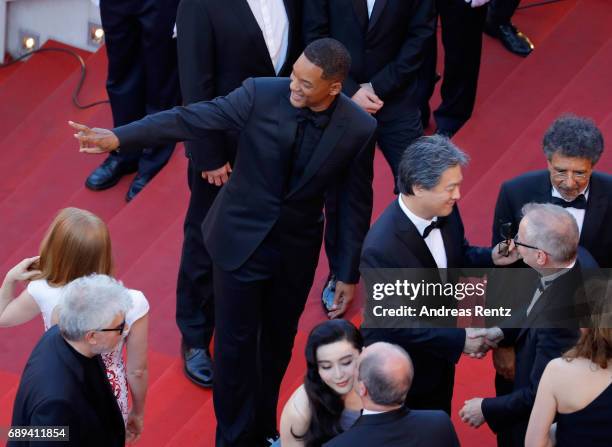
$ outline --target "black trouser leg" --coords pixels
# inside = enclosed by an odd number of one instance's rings
[[[188,183],[191,191],[190,200],[184,223],[184,239],[177,283],[177,296],[176,321],[186,345],[192,348],[208,348],[214,331],[214,310],[213,277],[212,262],[204,244],[202,232],[202,223],[220,188],[210,184],[201,177],[201,173],[195,169],[193,163],[189,162],[188,169]]]
[[[445,52],[443,81],[441,89],[442,103],[434,113],[435,119],[439,129],[453,133],[460,129],[471,116],[475,102],[480,64],[482,44],[482,35],[486,14],[486,7],[472,8],[462,0],[438,0],[436,4],[440,15],[442,30],[442,38]]]
[[[509,24],[513,15],[517,8],[521,0],[491,0],[488,7],[488,15],[487,19],[490,24],[495,25],[502,25]]]
[[[394,180],[394,193],[398,194],[397,185],[397,178],[400,162],[403,154],[408,146],[416,139],[423,135],[419,106],[416,100],[414,104],[404,107],[401,113],[397,113],[392,119],[387,118],[378,120],[377,135],[377,142],[385,158],[391,169]]]
[[[152,1],[145,1],[138,18],[142,29],[141,39],[142,57],[145,69],[145,81],[144,100],[146,114],[152,114],[181,104],[179,84],[176,39],[172,38],[173,30],[176,20],[176,14],[179,0],[156,0]],[[140,174],[153,176],[167,163],[174,149],[174,143],[150,148],[143,149],[139,162],[138,170]]]

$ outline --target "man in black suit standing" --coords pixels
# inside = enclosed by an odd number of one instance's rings
[[[100,354],[113,350],[120,341],[125,327],[125,314],[131,306],[131,299],[127,290],[119,283],[105,275],[95,275],[75,280],[64,288],[63,298],[58,307],[58,323],[46,332],[33,350],[23,372],[13,408],[12,426],[67,426],[66,442],[50,443],[56,445],[111,447],[124,446],[126,441],[126,429],[120,409],[111,388]],[[128,420],[127,439],[130,443],[139,437],[143,422]],[[15,440],[7,442],[9,447],[21,446],[25,443]],[[41,445],[38,441],[26,445]]]
[[[148,114],[157,112],[179,104],[180,95],[177,68],[176,43],[172,36],[179,0],[100,0],[100,14],[105,36],[105,44],[108,60],[108,73],[106,85],[115,126],[120,126],[141,118]],[[112,152],[103,163],[90,174],[85,183],[86,187],[92,190],[103,190],[114,186],[124,175],[137,171],[126,195],[126,201],[131,201],[169,160],[174,148],[173,143],[157,147],[141,146],[138,151],[127,153]]]
[[[444,49],[444,65],[441,90],[442,104],[433,112],[437,128],[436,132],[449,137],[453,136],[471,117],[475,103],[479,75],[482,47],[482,36],[487,10],[486,3],[490,0],[435,0],[435,7],[440,20],[442,41]],[[432,38],[427,42],[425,59],[419,75],[419,97],[422,104],[423,123],[428,124],[430,114],[429,101],[434,91],[435,84],[439,78],[436,72],[437,56],[437,35],[433,34]]]
[[[241,1],[211,0],[183,0],[179,5],[177,16],[177,28],[179,72],[183,99],[186,105],[228,94],[249,77],[288,76],[294,63],[301,51],[301,0],[274,0],[271,8],[265,8],[262,0]],[[191,192],[189,206],[185,217],[183,246],[177,284],[176,321],[182,335],[182,353],[184,360],[184,371],[189,379],[202,386],[212,386],[213,367],[209,349],[214,329],[214,312],[212,274],[212,261],[204,245],[201,226],[222,184],[226,182],[233,166],[238,135],[209,130],[200,140],[185,142],[188,165],[187,180]]]
[[[400,163],[398,184],[400,191],[399,198],[390,204],[369,231],[364,242],[360,269],[382,269],[399,268],[422,269],[439,269],[501,265],[514,261],[517,255],[515,249],[507,259],[501,256],[498,249],[483,248],[470,246],[465,238],[463,225],[456,203],[460,198],[460,187],[462,180],[461,167],[467,163],[467,156],[446,137],[436,135],[429,137],[422,137],[407,148]],[[462,353],[477,354],[488,349],[478,329],[387,329],[363,328],[366,344],[375,341],[388,341],[404,347],[410,354],[414,362],[416,374],[407,401],[408,407],[424,409],[441,409],[450,414],[454,377],[454,366]]]
[[[347,291],[342,296],[351,296],[358,277],[359,252],[369,225],[372,203],[372,164],[376,121],[341,93],[342,83],[349,70],[350,56],[340,43],[332,39],[321,39],[310,44],[294,65],[291,80],[270,78],[249,79],[238,89],[226,96],[157,114],[115,130],[93,129],[73,123],[83,151],[98,153],[143,142],[200,139],[208,130],[232,130],[240,132],[236,161],[229,180],[219,193],[203,224],[204,242],[214,264],[215,316],[215,362],[214,401],[217,420],[217,446],[257,446],[276,431],[276,409],[280,384],[289,361],[299,319],[312,283],[322,240],[322,210],[325,192],[333,185],[337,185],[340,198],[338,216],[341,230],[339,236],[341,259],[338,287]]]
[[[521,219],[521,209],[527,203],[553,203],[563,207],[576,219],[580,235],[580,246],[585,248],[602,268],[612,268],[612,232],[609,228],[612,221],[612,176],[606,173],[594,171],[595,166],[601,156],[604,147],[603,136],[591,119],[568,115],[556,119],[544,135],[543,148],[547,161],[547,170],[532,171],[503,183],[498,196],[493,224],[493,243],[499,242],[508,236],[502,234],[504,226],[510,233],[515,234]]]
[[[366,347],[360,356],[359,370],[356,387],[363,404],[363,413],[353,426],[324,445],[326,447],[382,446],[389,447],[406,447],[427,445],[429,447],[458,447],[459,443],[454,428],[448,415],[441,410],[413,410],[405,406],[404,402],[411,385],[414,372],[410,358],[404,349],[396,345],[380,342]]]
[[[349,76],[343,85],[343,92],[377,120],[377,142],[391,168],[392,176],[396,179],[401,156],[406,147],[423,133],[420,117],[419,102],[416,97],[417,75],[423,56],[425,43],[434,34],[435,26],[433,0],[309,0],[304,3],[304,39],[306,44],[322,37],[330,37],[338,40],[346,46],[351,56],[352,62]],[[323,293],[323,301],[328,309],[330,318],[338,316],[338,312],[330,304],[335,286],[338,257],[336,240],[338,231],[335,217],[338,198],[332,192],[325,203],[326,225],[325,245],[331,271]],[[334,302],[338,299],[337,293]]]
[[[522,321],[519,329],[489,328],[487,337],[499,340],[503,333],[502,343],[513,345],[516,351],[516,369],[512,393],[492,398],[474,398],[467,401],[459,413],[463,421],[477,428],[486,421],[494,432],[508,432],[507,445],[518,447],[523,446],[529,418],[534,402],[540,378],[549,361],[560,356],[575,343],[579,334],[575,310],[582,300],[582,277],[577,256],[579,233],[574,217],[561,207],[551,204],[532,204],[523,207],[524,216],[520,223],[515,243],[524,262],[536,272],[536,282],[530,287],[528,299],[518,315]],[[526,284],[516,284],[520,291]]]

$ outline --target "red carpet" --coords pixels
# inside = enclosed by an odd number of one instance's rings
[[[0,164],[0,274],[4,274],[16,261],[36,253],[41,237],[55,212],[64,206],[76,206],[92,210],[108,222],[112,236],[118,275],[128,286],[143,290],[151,303],[150,360],[150,386],[142,446],[213,446],[215,423],[211,393],[194,386],[184,378],[178,353],[179,337],[174,320],[176,278],[182,238],[182,222],[187,205],[186,164],[180,145],[165,170],[128,206],[123,199],[131,178],[126,178],[110,191],[95,193],[83,188],[84,179],[102,158],[79,154],[66,120],[70,119],[108,128],[111,118],[108,105],[79,111],[70,103],[70,95],[78,79],[78,64],[66,55],[49,53],[33,56],[29,61],[0,73],[0,136],[2,151]],[[517,11],[513,22],[534,41],[537,50],[525,60],[509,53],[499,43],[485,36],[477,108],[472,119],[454,139],[473,159],[466,172],[461,209],[471,242],[485,245],[489,240],[494,202],[501,182],[521,172],[545,167],[540,145],[543,131],[558,114],[568,112],[591,116],[600,125],[607,140],[612,140],[609,81],[612,77],[612,4],[607,0],[565,0],[549,5]],[[33,346],[42,333],[42,321],[37,319],[21,327],[0,330],[0,426],[8,425],[20,373]],[[323,254],[295,343],[294,354],[281,389],[281,406],[301,381],[304,370],[303,348],[308,331],[324,317],[317,299],[328,265]],[[491,359],[478,360],[462,359],[457,370],[453,411],[455,415],[466,398],[493,395]],[[104,98],[105,53],[83,54],[89,67],[81,101],[88,102]],[[393,198],[389,169],[379,153],[375,161],[375,219]],[[453,417],[463,446],[495,446],[494,436],[486,426],[474,431]],[[612,172],[612,155],[609,147],[597,169]],[[358,321],[358,305],[353,305],[349,318]]]

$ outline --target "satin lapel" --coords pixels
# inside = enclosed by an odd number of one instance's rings
[[[233,8],[241,23],[244,31],[249,37],[249,39],[257,50],[257,54],[244,55],[244,57],[252,57],[265,58],[266,62],[269,66],[271,74],[275,72],[275,70],[267,48],[263,34],[251,9],[247,1],[245,0],[226,0]]]
[[[299,110],[291,105],[289,98],[290,92],[285,95],[282,95],[279,104],[278,127],[278,141],[279,149],[283,162],[283,166],[286,166],[287,172],[288,176],[290,167],[289,161],[292,156],[292,151],[297,129],[297,117]]]
[[[387,0],[376,0],[375,4],[374,5],[372,13],[370,17],[368,28],[368,32],[371,32],[374,27],[382,14],[383,9],[384,9],[387,3]]]
[[[347,99],[340,97],[336,106],[336,110],[332,114],[331,119],[324,131],[319,142],[314,150],[310,160],[304,169],[302,176],[293,189],[289,192],[287,196],[291,195],[297,191],[311,179],[321,167],[327,158],[335,148],[337,143],[345,132],[347,125]]]
[[[591,185],[582,229],[581,233],[580,242],[581,245],[590,247],[597,244],[597,236],[600,232],[601,225],[602,225],[606,207],[609,206],[607,197],[602,191],[604,187],[595,176],[591,176]]]
[[[356,15],[361,28],[361,30],[366,30],[368,26],[368,19],[367,0],[352,0],[353,6],[354,11]]]
[[[447,259],[447,268],[454,268],[462,265],[463,258],[461,251],[463,244],[463,240],[457,240],[454,230],[454,220],[452,217],[456,211],[453,211],[453,215],[446,217],[438,218],[446,220],[440,229],[443,241]]]
[[[394,208],[395,220],[397,223],[397,235],[406,245],[410,251],[420,262],[422,268],[437,268],[437,265],[427,245],[415,226],[400,208],[399,203],[395,202]]]
[[[281,76],[288,76],[288,72],[291,72],[290,68],[287,72],[288,66],[292,66],[293,62],[289,59],[294,50],[292,43],[296,40],[301,40],[301,36],[297,39],[294,36],[297,31],[299,31],[299,28],[296,29],[296,25],[298,24],[298,17],[296,9],[293,0],[283,0],[285,6],[285,10],[287,15],[289,27],[288,38],[287,52],[285,61],[278,75]]]

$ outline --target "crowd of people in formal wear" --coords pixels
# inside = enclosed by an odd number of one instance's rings
[[[111,130],[70,122],[81,152],[109,155],[85,183],[95,191],[113,186],[124,174],[139,170],[126,197],[129,202],[167,161],[176,142],[184,141],[188,164],[187,181],[190,191],[177,286],[176,318],[186,379],[213,390],[217,446],[456,446],[460,443],[450,419],[456,364],[463,355],[494,360],[496,396],[473,396],[459,409],[460,420],[476,428],[486,423],[496,433],[498,446],[605,446],[612,437],[612,307],[612,283],[600,274],[592,287],[583,286],[584,269],[612,268],[612,175],[594,170],[605,148],[602,133],[591,119],[568,114],[558,117],[543,135],[543,168],[503,182],[496,203],[491,247],[470,246],[457,204],[469,156],[449,139],[471,118],[476,96],[484,28],[516,54],[527,55],[534,47],[509,21],[518,2],[475,0],[212,0],[100,0],[109,61],[108,89],[115,127]],[[0,326],[16,326],[41,315],[45,331],[25,367],[13,407],[13,426],[70,426],[70,446],[118,446],[137,441],[142,432],[147,388],[147,340],[149,303],[143,294],[115,280],[110,237],[105,223],[89,211],[68,207],[58,212],[42,241],[39,256],[25,259],[7,273],[0,291]],[[487,299],[492,306],[510,291],[522,323],[511,328],[491,319],[484,327],[358,327],[342,318],[355,297],[362,269],[430,269],[440,282],[452,281],[447,269],[472,267],[518,272],[512,277],[489,278]],[[322,244],[329,260],[329,274],[320,298],[328,319],[311,330],[306,345],[304,382],[288,399],[277,422],[280,385],[290,360],[298,323],[311,289]],[[390,168],[396,197],[371,226],[374,148],[379,147]],[[436,133],[423,137],[430,118],[429,102],[436,82],[436,25],[439,17],[445,54],[440,106],[433,112]],[[585,302],[589,307],[560,323],[559,307],[573,310]],[[15,293],[19,281],[28,283],[22,293]]]

